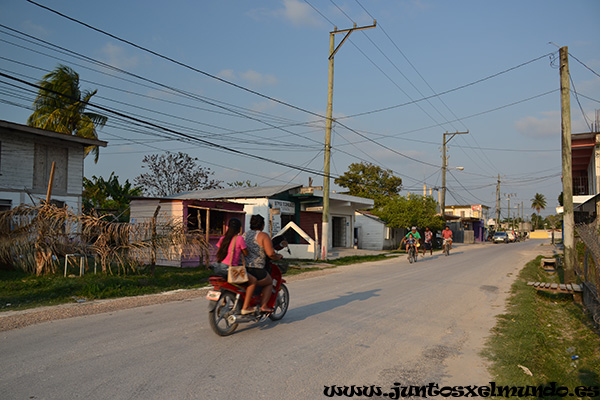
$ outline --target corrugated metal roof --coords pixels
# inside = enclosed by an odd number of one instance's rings
[[[165,199],[192,200],[228,199],[241,198],[260,198],[271,197],[277,194],[301,187],[303,185],[282,185],[274,186],[252,187],[216,189],[185,192],[165,197]]]

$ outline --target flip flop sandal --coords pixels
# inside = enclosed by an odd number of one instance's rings
[[[253,309],[246,310],[242,309],[241,311],[241,315],[245,315],[254,314],[256,312],[257,308],[253,308]]]

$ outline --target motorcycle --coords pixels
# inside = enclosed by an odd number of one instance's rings
[[[272,294],[266,306],[275,310],[271,313],[260,312],[261,296],[262,288],[258,286],[252,295],[250,306],[257,308],[253,314],[242,315],[241,310],[246,294],[246,284],[229,284],[226,276],[215,276],[209,277],[209,282],[214,288],[208,292],[206,297],[209,301],[209,323],[214,332],[220,336],[227,336],[233,334],[240,323],[261,322],[268,318],[274,321],[282,319],[286,313],[289,305],[289,292],[282,275],[287,270],[285,267],[274,264],[269,261],[266,268],[273,280]]]

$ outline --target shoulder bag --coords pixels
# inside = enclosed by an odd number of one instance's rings
[[[244,255],[240,255],[244,265],[236,266],[232,266],[234,265],[229,266],[228,273],[228,282],[232,284],[242,284],[248,282],[248,278],[246,270]],[[231,262],[233,265],[233,255],[235,248],[237,237],[237,235],[233,240],[231,248]]]

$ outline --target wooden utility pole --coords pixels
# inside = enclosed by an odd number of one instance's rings
[[[497,186],[496,190],[496,231],[500,230],[499,229],[500,217],[501,202],[500,181],[500,174],[498,174]]]
[[[50,175],[49,180],[48,187],[47,191],[46,204],[49,204],[51,199],[53,184],[55,172],[55,162],[53,161],[52,163]]]
[[[356,22],[352,28],[341,30],[334,26],[334,31],[330,32],[329,54],[328,81],[327,111],[326,120],[325,144],[324,153],[324,172],[323,195],[322,228],[321,255],[322,259],[327,260],[329,232],[329,209],[330,175],[330,162],[331,134],[333,118],[332,115],[333,91],[334,56],[353,31],[373,28],[377,25],[375,19],[372,26],[357,27]],[[340,33],[347,33],[337,47],[335,47],[335,34]]]
[[[461,132],[449,133],[447,132],[443,134],[443,157],[442,168],[442,187],[441,204],[440,209],[442,218],[444,218],[444,224],[445,222],[445,210],[446,188],[446,175],[447,165],[446,146],[449,141],[457,134],[468,134],[469,132],[468,130],[465,132]],[[450,135],[450,139],[446,140],[446,135]]]
[[[564,207],[563,220],[564,229],[563,234],[565,283],[570,283],[574,281],[575,248],[574,225],[573,193],[572,180],[572,159],[571,136],[570,95],[569,73],[568,58],[568,47],[565,46],[559,49],[560,59],[561,112],[562,161],[563,204]]]

